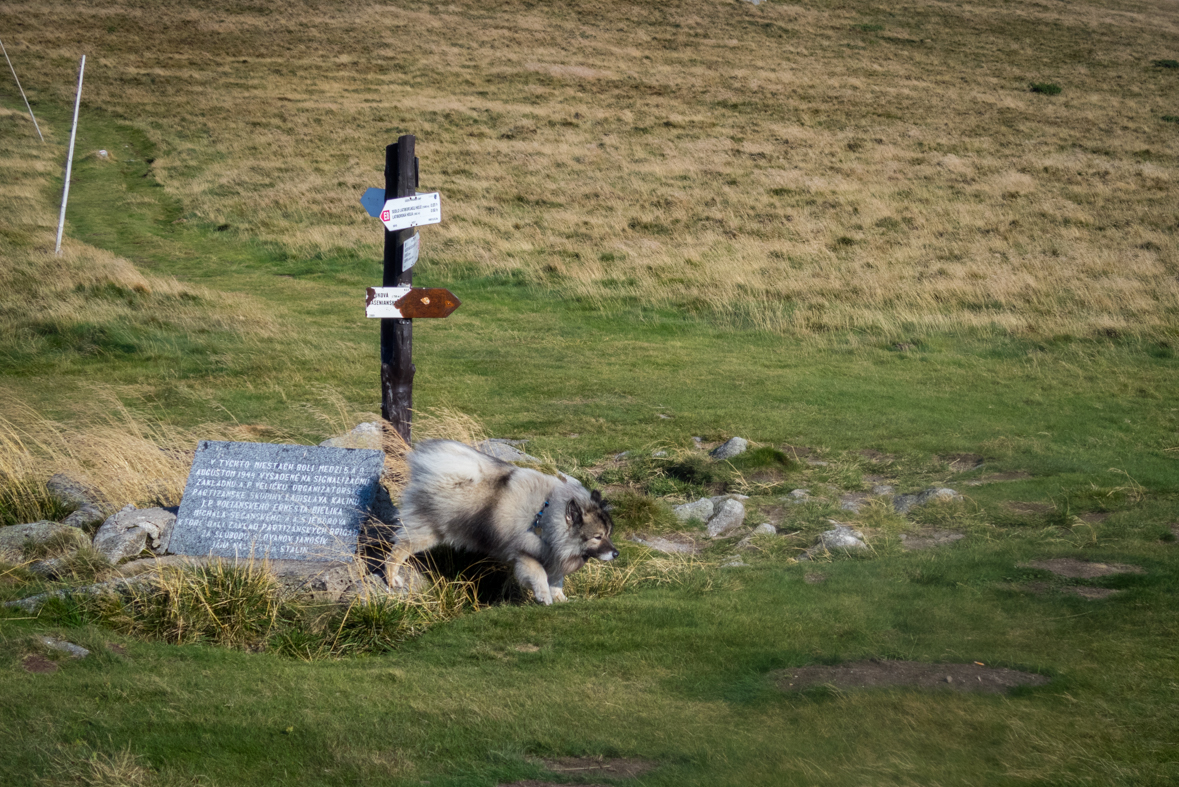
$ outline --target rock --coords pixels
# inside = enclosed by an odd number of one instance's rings
[[[522,462],[540,464],[542,460],[518,450],[512,443],[523,444],[524,441],[512,441],[501,439],[491,439],[482,442],[475,446],[477,450],[490,456],[509,462]]]
[[[696,554],[700,553],[700,547],[687,536],[675,536],[671,538],[667,538],[660,536],[646,536],[632,535],[629,540],[648,547],[656,551],[669,554]]]
[[[82,647],[64,640],[42,635],[37,637],[38,641],[47,648],[67,653],[74,658],[84,658],[90,655],[90,651]]]
[[[848,493],[841,496],[839,505],[841,510],[849,511],[854,513],[858,513],[863,505],[871,496],[865,493],[856,492]]]
[[[867,545],[861,540],[865,537],[862,532],[845,525],[837,525],[834,529],[824,532],[820,537],[820,543],[829,550],[834,549],[867,549]]]
[[[118,513],[107,519],[95,535],[93,547],[113,564],[117,564],[120,560],[140,554],[147,547],[158,553],[166,553],[176,519],[176,514],[162,508],[153,508],[138,510],[132,505],[128,505]]]
[[[106,518],[106,510],[93,506],[88,505],[77,509],[62,520],[63,524],[76,528],[81,529],[102,521]]]
[[[44,520],[32,523],[15,525],[0,528],[0,556],[11,562],[20,562],[23,558],[23,547],[26,542],[40,544],[59,536],[67,545],[72,544],[75,549],[89,544],[89,540],[82,531],[64,524]]]
[[[739,526],[744,522],[745,514],[745,507],[739,500],[725,500],[708,522],[707,529],[708,535],[713,538],[721,536]]]
[[[77,528],[82,528],[105,519],[112,509],[101,493],[94,488],[64,473],[57,473],[50,478],[46,486],[51,495],[63,504],[76,509],[63,520],[63,524]]]
[[[800,488],[791,491],[786,497],[782,498],[785,501],[794,504],[799,504],[807,502],[811,499],[810,492],[808,489]]]
[[[740,437],[733,437],[710,452],[710,456],[717,460],[726,460],[734,457],[746,451],[748,447],[748,441]]]
[[[61,576],[69,561],[69,557],[57,557],[34,561],[26,568],[31,572],[39,576],[49,579],[55,579]]]
[[[360,564],[352,562],[271,561],[268,567],[285,591],[292,594],[303,595],[308,594],[319,600],[332,601],[338,600],[348,593],[365,569]]]
[[[664,458],[668,456],[668,452],[664,450],[657,450],[652,453],[652,458]]]
[[[821,534],[818,541],[815,545],[798,556],[798,561],[811,560],[816,555],[838,549],[845,550],[863,550],[868,548],[867,544],[862,541],[863,533],[846,525],[835,523],[837,527]]]
[[[894,491],[894,487],[887,484],[877,484],[872,487],[872,494],[878,496],[891,495]]]
[[[721,568],[729,568],[748,567],[748,565],[740,555],[734,555],[725,562],[721,564]]]
[[[87,586],[50,591],[21,599],[5,602],[2,606],[22,610],[26,612],[34,612],[49,599],[81,594],[96,595],[119,592],[129,587],[144,582],[142,577],[120,577],[115,579]]]
[[[719,510],[719,507],[727,500],[745,501],[749,499],[748,495],[737,494],[730,494],[715,496],[708,498],[714,507],[714,510]]]
[[[930,502],[935,501],[962,500],[962,496],[953,489],[945,488],[930,488],[918,493],[895,496],[893,500],[895,510],[901,514],[906,514],[914,508],[925,505]]]
[[[157,572],[163,568],[175,567],[177,568],[204,563],[207,559],[188,556],[174,555],[169,556],[149,557],[132,560],[118,566],[118,573],[124,577],[130,577],[139,576],[149,572]]]
[[[100,502],[95,489],[63,473],[55,473],[46,484],[47,490],[62,504],[73,507],[78,507],[89,504],[93,505]]]
[[[679,521],[686,522],[695,519],[703,523],[711,519],[716,510],[711,500],[703,498],[694,502],[684,504],[674,507],[673,511]]]
[[[331,447],[360,449],[383,450],[383,431],[379,423],[375,422],[360,423],[346,434],[327,439],[320,443],[320,447]]]

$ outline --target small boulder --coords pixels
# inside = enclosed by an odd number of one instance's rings
[[[38,641],[47,648],[69,654],[72,658],[84,658],[90,655],[90,651],[73,643],[63,640],[48,636],[43,635],[36,637]]]
[[[753,535],[776,535],[778,531],[776,527],[769,523],[764,523],[757,526],[753,531]]]
[[[713,538],[720,537],[743,524],[746,512],[743,504],[737,500],[726,500],[721,504],[707,524],[708,535]]]
[[[57,473],[50,478],[46,485],[50,494],[63,504],[76,509],[64,519],[62,523],[71,527],[82,528],[104,520],[111,510],[111,506],[96,489],[64,473]]]
[[[715,448],[710,452],[710,456],[717,460],[726,460],[734,457],[746,451],[748,447],[748,441],[740,437],[733,437],[721,445]]]
[[[849,549],[858,550],[867,549],[867,544],[862,540],[864,536],[862,532],[845,525],[837,525],[834,529],[824,532],[820,537],[820,543],[829,550],[834,549]]]
[[[949,488],[930,488],[917,493],[894,496],[893,501],[894,507],[897,513],[906,514],[914,508],[922,506],[934,501],[962,500],[962,495]]]
[[[837,527],[821,534],[816,544],[798,556],[799,561],[810,560],[816,555],[838,549],[850,551],[857,551],[867,549],[867,544],[863,542],[863,533],[846,525],[835,523]]]
[[[346,434],[327,439],[320,443],[320,447],[330,447],[359,449],[383,450],[383,432],[379,423],[375,422],[360,423]]]
[[[708,499],[703,498],[694,502],[680,505],[675,507],[673,511],[679,521],[686,522],[695,519],[701,522],[708,522],[712,517],[715,511],[714,503]]]
[[[493,438],[482,442],[475,446],[480,452],[501,460],[509,462],[520,462],[540,464],[542,460],[518,450],[513,444],[521,444],[525,441],[518,441]]]
[[[803,488],[799,488],[791,491],[787,496],[781,499],[785,501],[794,504],[799,504],[807,502],[811,499],[810,490]]]
[[[670,537],[631,535],[630,540],[659,552],[667,554],[696,554],[700,553],[700,547],[689,537],[681,535],[674,535]]]
[[[63,575],[69,563],[69,557],[63,556],[34,561],[27,566],[28,570],[32,573],[47,579],[56,579]]]
[[[129,505],[106,520],[95,535],[93,547],[114,565],[121,560],[139,555],[146,547],[157,553],[166,553],[176,519],[176,514],[162,508],[136,509],[133,505]]]
[[[730,494],[715,496],[708,498],[713,505],[715,510],[719,510],[719,508],[726,500],[735,500],[743,502],[749,499],[749,496],[741,494],[732,493]]]
[[[11,562],[18,562],[23,559],[23,548],[26,543],[41,544],[55,538],[60,538],[67,544],[73,543],[74,548],[89,545],[89,540],[82,531],[61,523],[46,521],[40,521],[32,523],[15,525],[0,528],[0,556]]]

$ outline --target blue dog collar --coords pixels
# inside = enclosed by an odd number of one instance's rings
[[[542,509],[537,514],[530,528],[531,530],[535,531],[537,535],[541,535],[542,529],[541,524],[541,520],[551,501],[546,500],[543,505]]]

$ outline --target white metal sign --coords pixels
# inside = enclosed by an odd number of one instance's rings
[[[402,313],[399,308],[395,305],[397,301],[408,295],[411,289],[410,287],[375,287],[366,289],[366,318],[384,318],[399,319],[403,317]]]
[[[414,233],[403,245],[403,253],[402,270],[405,271],[412,267],[418,260],[420,245],[420,233]]]
[[[396,231],[413,227],[441,223],[440,193],[434,192],[427,192],[408,197],[397,198],[386,201],[380,215],[381,220],[389,231]]]

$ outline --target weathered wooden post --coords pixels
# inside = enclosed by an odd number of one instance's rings
[[[411,438],[412,402],[412,386],[415,369],[412,360],[412,321],[408,319],[385,319],[381,320],[381,367],[382,415],[408,444]],[[416,195],[417,185],[417,161],[415,157],[415,136],[403,134],[396,143],[386,147],[385,188],[385,200]],[[413,269],[406,270],[403,265],[405,241],[415,233],[413,227],[392,231],[386,229],[384,235],[384,252],[383,287],[412,286]]]
[[[366,317],[381,319],[381,369],[382,415],[408,444],[411,438],[412,390],[415,367],[412,361],[412,318],[445,318],[460,305],[460,301],[445,288],[412,288],[413,267],[418,258],[419,240],[415,227],[441,222],[440,194],[434,193],[417,194],[418,176],[418,161],[414,156],[415,136],[403,134],[397,143],[386,147],[386,185],[384,190],[373,188],[366,191],[360,202],[370,214],[385,224],[383,286],[367,288]]]

